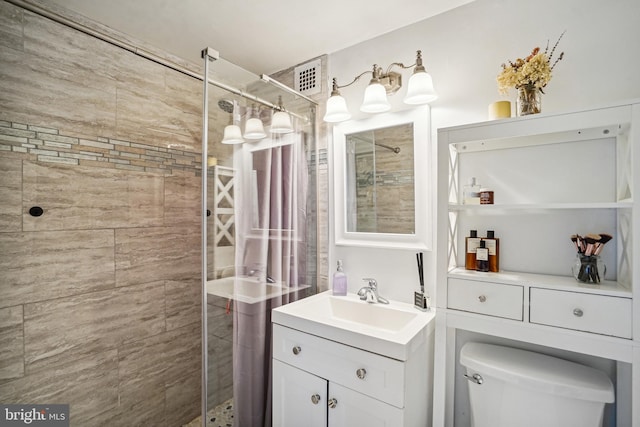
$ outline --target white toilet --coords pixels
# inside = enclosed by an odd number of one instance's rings
[[[613,385],[608,376],[598,370],[579,364],[537,353],[502,346],[472,342],[465,343],[460,352],[460,362],[466,369],[466,376],[468,380],[471,411],[471,427],[602,427],[604,404],[615,401]]]

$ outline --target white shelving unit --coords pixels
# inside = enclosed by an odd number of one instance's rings
[[[435,408],[446,408],[434,415],[434,425],[454,426],[454,388],[465,385],[456,379],[458,330],[509,340],[517,346],[542,346],[616,361],[617,409],[618,426],[640,425],[640,275],[634,271],[634,254],[640,253],[640,169],[640,100],[582,111],[557,114],[543,114],[440,129],[438,133],[437,305],[438,309],[436,343]],[[578,283],[570,273],[576,254],[570,235],[606,232],[614,236],[601,253],[607,269],[603,282],[595,285]],[[480,238],[493,229],[500,240],[500,272],[483,273],[464,269],[464,238],[475,228]],[[463,186],[473,176],[484,186],[494,191],[495,205],[465,205],[461,203]]]

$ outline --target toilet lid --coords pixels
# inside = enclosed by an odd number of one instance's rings
[[[576,363],[534,352],[496,345],[472,342],[467,342],[460,351],[460,363],[470,370],[483,376],[496,378],[506,382],[517,384],[524,388],[532,389],[551,394],[569,397],[582,400],[610,403],[615,401],[613,384],[608,376],[602,371]]]

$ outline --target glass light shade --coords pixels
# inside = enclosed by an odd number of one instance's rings
[[[372,113],[381,113],[390,110],[391,107],[388,101],[385,88],[379,83],[373,83],[368,85],[365,91],[363,103],[360,108],[361,112]]]
[[[229,125],[224,128],[223,138],[221,142],[224,144],[237,144],[245,142],[242,136],[240,127],[236,125]]]
[[[244,138],[251,140],[257,140],[265,138],[267,136],[264,130],[264,128],[261,120],[257,118],[251,118],[246,121],[245,127]]]
[[[410,79],[408,85],[407,93],[404,99],[404,103],[413,105],[429,103],[437,99],[437,95],[434,89],[431,76],[426,72],[421,71],[413,74]]]
[[[350,119],[351,115],[347,108],[346,102],[344,98],[339,95],[332,95],[327,101],[326,108],[326,112],[323,118],[323,121],[333,123],[345,121]]]
[[[278,111],[273,114],[271,125],[271,133],[284,134],[293,132],[293,128],[290,115],[286,112],[282,111]]]

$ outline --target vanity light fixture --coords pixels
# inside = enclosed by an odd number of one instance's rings
[[[263,124],[259,116],[259,111],[254,105],[252,108],[252,117],[248,119],[245,125],[244,138],[248,140],[254,140],[254,141],[262,139],[267,136],[265,132]]]
[[[400,73],[390,70],[395,66],[405,69],[414,67],[413,72],[408,84],[407,93],[403,101],[407,104],[414,105],[429,103],[438,98],[433,86],[432,79],[423,65],[421,51],[417,50],[416,62],[409,66],[397,62],[390,64],[385,73],[376,63],[371,71],[366,71],[356,76],[352,82],[341,86],[337,84],[337,78],[332,79],[332,91],[330,97],[327,101],[324,121],[333,123],[348,120],[351,116],[346,105],[346,101],[340,94],[339,89],[352,85],[364,75],[370,73],[372,77],[365,91],[364,98],[360,110],[367,113],[378,113],[387,111],[391,108],[386,96],[396,93],[402,86],[402,77]]]
[[[239,144],[244,142],[244,141],[240,127],[236,125],[227,125],[224,129],[223,138],[221,143],[226,144]]]
[[[285,110],[283,105],[281,95],[278,98],[278,106],[279,110],[274,113],[271,122],[271,132],[278,134],[285,134],[293,132],[293,128],[290,115]]]

